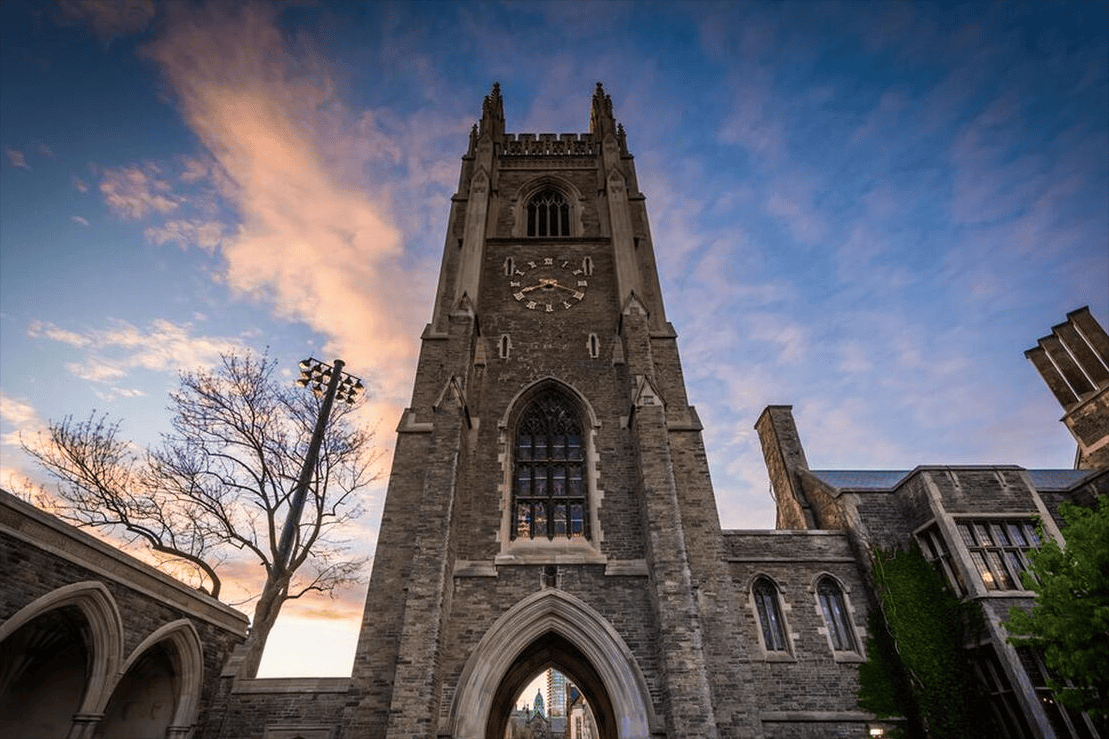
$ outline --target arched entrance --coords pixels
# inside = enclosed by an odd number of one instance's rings
[[[506,673],[492,701],[484,739],[503,739],[514,698],[535,674],[552,667],[566,675],[583,693],[591,709],[599,731],[599,739],[618,739],[611,701],[600,676],[580,650],[562,636],[549,631],[523,650]]]
[[[4,641],[0,653],[0,735],[28,739],[46,739],[68,736],[73,717],[79,711],[88,681],[88,664],[91,660],[87,620],[76,606],[64,606],[52,610],[23,625]]]
[[[514,698],[532,675],[547,666],[554,666],[571,678],[590,699],[601,735],[606,739],[649,739],[653,729],[662,729],[653,712],[646,682],[630,650],[612,626],[598,612],[580,600],[552,587],[521,600],[493,624],[478,644],[460,676],[447,724],[440,729],[456,739],[503,739],[506,719]]]
[[[94,723],[119,664],[123,638],[120,614],[112,596],[102,583],[90,581],[70,584],[44,595],[18,611],[0,625],[0,693],[4,698],[0,705],[0,735],[34,738],[68,736],[74,723]]]

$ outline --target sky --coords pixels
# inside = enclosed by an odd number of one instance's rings
[[[501,83],[508,132],[585,132],[595,82],[603,82],[625,129],[647,205],[668,316],[678,333],[689,397],[699,412],[723,527],[772,528],[773,502],[753,425],[766,404],[791,404],[812,469],[906,469],[925,464],[1018,464],[1028,468],[1072,468],[1075,444],[1059,421],[1062,411],[1022,352],[1081,305],[1109,324],[1109,4],[1101,3],[743,2],[214,3],[60,2],[0,4],[0,481],[10,491],[42,477],[18,446],[51,420],[106,411],[141,446],[169,430],[168,395],[181,371],[211,365],[223,351],[265,350],[294,376],[299,359],[340,357],[372,390],[363,412],[388,460],[399,415],[409,398],[421,331],[429,319],[449,207],[471,128],[494,81]],[[260,674],[348,675],[365,588],[285,607]],[[373,551],[385,487],[364,491],[368,513],[351,533],[367,555]],[[295,648],[312,628],[312,655]]]

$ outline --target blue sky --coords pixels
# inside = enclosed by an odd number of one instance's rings
[[[1075,446],[1058,419],[1062,412],[1022,352],[1082,304],[1109,323],[1109,9],[1106,3],[543,3],[490,1],[469,3],[166,4],[69,2],[0,4],[0,464],[5,488],[37,474],[18,450],[18,440],[51,419],[107,410],[138,443],[167,430],[166,395],[181,370],[212,362],[223,349],[265,349],[291,369],[306,355],[341,358],[374,389],[367,413],[386,449],[410,389],[420,331],[428,319],[449,208],[468,134],[493,81],[501,82],[509,132],[585,132],[592,86],[602,80],[626,129],[647,203],[668,313],[677,330],[691,399],[701,415],[722,523],[731,528],[772,528],[772,502],[753,424],[766,404],[792,403],[811,467],[907,469],[919,464],[1020,464],[1027,467],[1071,467]],[[290,608],[285,631],[309,621],[338,652],[300,670],[341,675],[348,668],[362,593]],[[383,490],[377,487],[358,536],[372,552]],[[270,673],[287,670],[267,653]]]

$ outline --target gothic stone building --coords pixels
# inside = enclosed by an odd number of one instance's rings
[[[964,595],[983,603],[989,632],[976,648],[1000,735],[1027,737],[1092,736],[1085,718],[1050,710],[1035,666],[1007,645],[998,622],[1012,603],[1031,603],[1016,577],[1040,516],[1056,536],[1058,502],[1109,487],[1097,429],[1105,434],[1109,350],[1103,332],[1076,318],[1076,336],[1064,329],[1062,356],[1079,356],[1092,386],[1064,384],[1073,428],[1088,430],[1086,465],[1077,470],[1031,471],[1016,467],[922,467],[910,471],[854,472],[810,470],[788,406],[769,406],[757,422],[778,509],[775,531],[725,531],[720,528],[697,412],[688,402],[673,327],[666,319],[645,205],[623,129],[614,118],[610,99],[597,85],[587,134],[506,134],[501,94],[495,85],[471,134],[451,210],[431,321],[425,329],[411,403],[401,420],[353,674],[341,679],[246,679],[235,677],[234,657],[205,703],[194,735],[216,739],[503,739],[516,696],[541,671],[554,666],[579,686],[603,739],[866,736],[877,724],[856,703],[858,665],[866,659],[866,623],[873,604],[866,573],[871,549],[919,543]],[[1036,366],[1062,367],[1054,355]]]

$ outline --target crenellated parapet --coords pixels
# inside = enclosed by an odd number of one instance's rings
[[[591,133],[564,133],[560,134],[546,133],[536,134],[528,133],[505,134],[500,152],[501,156],[595,156],[600,149]]]

